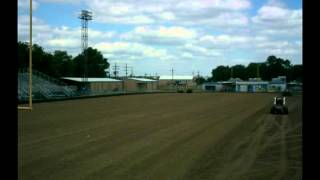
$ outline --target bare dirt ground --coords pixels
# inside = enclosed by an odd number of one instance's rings
[[[244,180],[251,179],[255,180],[302,179],[302,96],[297,95],[288,98],[289,115],[271,115],[269,112],[274,94],[200,93],[190,94],[156,94],[121,96],[34,104],[33,112],[25,111],[18,111],[18,179],[157,179],[185,179]]]

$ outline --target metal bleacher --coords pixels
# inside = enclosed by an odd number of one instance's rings
[[[32,90],[33,94],[32,95],[34,100],[40,100],[51,99],[64,98],[77,96],[79,95],[77,91],[73,88],[62,82],[45,74],[35,70],[33,70],[32,77]],[[20,101],[24,101],[28,99],[29,97],[28,91],[29,79],[29,74],[27,70],[28,69],[21,69],[18,73],[18,100]]]

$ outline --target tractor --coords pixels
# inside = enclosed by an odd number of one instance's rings
[[[270,113],[273,114],[288,114],[288,107],[286,105],[286,97],[280,97],[278,96],[274,98],[273,106],[272,107]]]

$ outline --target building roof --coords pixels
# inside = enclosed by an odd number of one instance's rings
[[[269,84],[269,82],[265,81],[244,81],[240,82],[236,82],[237,85],[250,85],[265,84]]]
[[[87,78],[87,82],[121,82],[121,80],[109,78]],[[83,78],[81,77],[63,77],[60,79],[64,79],[78,82],[82,82],[83,80]]]
[[[249,80],[247,81],[254,82],[261,82],[263,80],[260,78],[249,78]]]
[[[279,79],[271,79],[273,80],[269,83],[272,84],[285,84],[287,83]]]
[[[156,82],[157,80],[150,79],[144,78],[129,78],[129,79],[138,81],[149,82]]]
[[[284,84],[287,82],[285,80],[278,78],[272,78],[271,82],[269,83],[272,84]]]
[[[174,74],[173,79],[171,75],[166,75],[164,76],[160,76],[160,78],[158,79],[163,80],[173,80],[171,79],[176,80],[193,80],[193,76],[179,76],[175,75]]]
[[[203,85],[217,85],[219,83],[213,82],[204,82]]]

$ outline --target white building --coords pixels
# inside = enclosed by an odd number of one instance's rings
[[[268,86],[269,82],[265,81],[244,81],[240,82],[236,82],[236,92],[267,92],[268,90]]]
[[[287,89],[286,78],[285,76],[279,76],[276,78],[272,78],[271,83],[270,81],[269,88],[268,86],[269,91],[274,92],[282,92],[286,90]]]

